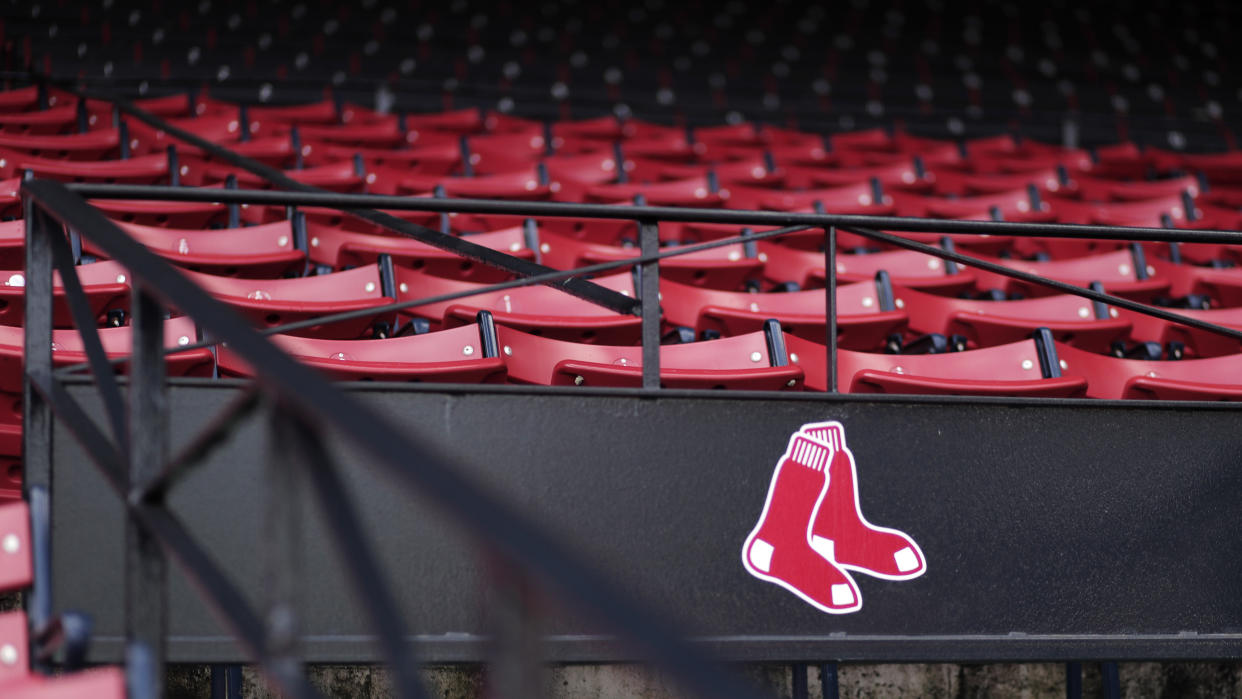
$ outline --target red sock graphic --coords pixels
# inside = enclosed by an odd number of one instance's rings
[[[818,505],[811,526],[811,542],[816,551],[840,566],[889,580],[908,580],[922,575],[926,569],[925,559],[915,540],[898,530],[873,526],[864,518],[859,505],[854,457],[846,446],[843,426],[836,421],[804,425],[799,432],[832,447],[832,457],[827,470],[828,483],[825,494]]]
[[[823,611],[836,614],[852,612],[861,608],[861,596],[852,578],[831,561],[817,553],[811,546],[810,527],[814,513],[825,492],[825,470],[832,461],[832,448],[796,433],[791,437],[787,451],[777,464],[760,520],[746,541],[742,553],[743,564],[753,576],[782,586]]]

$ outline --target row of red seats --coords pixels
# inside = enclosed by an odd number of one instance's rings
[[[1202,173],[1214,186],[1201,206],[1225,206],[1236,201],[1240,159],[1229,154],[1198,156],[1125,144],[1090,152],[995,136],[960,144],[875,131],[823,136],[748,124],[688,130],[639,122],[604,119],[550,125],[476,111],[401,117],[326,101],[301,107],[241,109],[226,103],[177,96],[145,101],[142,106],[207,140],[228,144],[251,158],[290,169],[289,176],[325,188],[349,191],[428,193],[439,185],[447,195],[618,201],[642,194],[652,203],[727,205],[743,208],[805,206],[819,198],[827,207],[890,206],[901,215],[988,215],[995,208],[1008,217],[1054,216],[1057,220],[1110,223],[1151,219],[1141,208],[1074,204],[1078,201],[1123,203],[1201,194],[1201,181],[1189,176],[1133,181],[1155,171],[1185,170]],[[163,153],[173,137],[135,122],[129,128],[109,127],[111,105],[84,101],[78,109],[63,92],[50,110],[0,115],[0,148],[15,149],[0,172],[8,175],[30,169],[42,176],[141,182],[164,181],[175,175],[184,183],[211,184],[234,174],[246,186],[264,186],[262,179],[226,164],[200,160],[209,154],[180,145],[179,167]],[[1156,215],[1169,214],[1174,221],[1196,218],[1178,202],[1160,201]],[[98,130],[60,136],[34,135],[49,123],[66,132],[84,126]],[[876,196],[842,187],[874,183],[894,191]],[[770,188],[810,190],[795,198],[770,196]],[[1032,201],[1023,190],[1032,185],[1048,195],[1047,201]],[[134,153],[128,160],[99,161],[118,150]],[[86,161],[70,166],[63,159]]]
[[[1040,328],[1034,334],[1047,340],[1024,339],[985,348],[938,354],[904,355],[838,350],[839,390],[850,393],[901,393],[1222,400],[1242,396],[1242,356],[1237,353],[1210,358],[1157,361],[1116,358],[1051,340],[1052,333]],[[432,381],[609,387],[642,386],[641,347],[579,343],[546,337],[494,324],[490,314],[483,313],[476,322],[420,335],[352,341],[274,334],[273,341],[294,356],[339,380]],[[661,346],[661,382],[665,387],[770,390],[828,390],[825,345],[782,331],[776,321],[767,321],[762,329],[717,340]],[[171,353],[168,363],[171,376],[202,375],[253,376],[245,362],[222,346],[216,358],[208,348]],[[5,330],[9,337],[0,341],[0,391],[19,390],[20,330]],[[56,331],[53,361],[61,367],[86,360],[77,331]],[[192,323],[182,317],[166,324],[166,345],[173,350],[197,340]],[[101,329],[105,350],[112,356],[126,356],[130,348],[129,328]]]
[[[1109,180],[1159,165],[1162,153],[1082,152],[996,138],[961,146],[872,131],[830,138],[746,125],[693,131],[611,120],[539,126],[471,111],[402,119],[354,110],[345,115],[331,103],[247,112],[218,103],[171,98],[145,105],[168,116],[197,114],[179,123],[246,149],[266,139],[285,148],[300,142],[303,161],[334,147],[363,148],[355,140],[370,132],[367,156],[351,159],[343,181],[364,176],[379,153],[409,154],[411,143],[454,151],[447,171],[407,176],[411,191],[437,186],[447,195],[624,200],[683,196],[710,204],[811,210],[831,194],[867,213],[894,211],[966,216],[986,198],[990,207],[1046,220],[1049,204],[1091,221],[1105,207],[1203,221],[1198,177],[1130,182]],[[127,226],[144,242],[181,264],[204,271],[195,279],[263,326],[434,294],[470,290],[492,278],[481,268],[409,239],[385,234],[337,212],[308,211],[304,238],[282,209],[252,206],[238,217],[260,225],[229,231],[167,227],[172,218]],[[1121,342],[1183,342],[1187,357],[1228,355],[1238,343],[1089,303],[1076,297],[1047,296],[1045,289],[909,251],[841,252],[838,256],[841,347],[871,353],[898,338],[934,333],[959,336],[962,348],[996,348],[1047,326],[1058,339],[1100,354]],[[662,262],[664,324],[741,341],[775,318],[794,341],[819,341],[826,332],[823,307],[824,254],[815,247],[822,234],[730,246]],[[426,320],[414,336],[398,337],[402,321],[394,317],[377,340],[356,341],[382,318],[302,330],[296,343],[329,343],[305,350],[306,357],[394,356],[386,347],[438,343],[488,309],[511,337],[542,336],[540,341],[572,344],[538,353],[578,361],[605,349],[634,353],[638,321],[537,286],[405,311],[404,317]],[[1058,246],[1054,241],[998,240],[951,236],[973,255],[1040,253],[1055,260],[991,260],[1082,286],[1099,281],[1108,292],[1149,300],[1157,295],[1205,294],[1226,308],[1196,312],[1230,325],[1238,274],[1159,259],[1152,245],[1136,250]],[[492,229],[471,239],[560,269],[634,257],[632,223],[543,220],[535,227],[494,228],[521,219],[404,213],[411,220],[452,230]],[[126,287],[102,262],[80,268],[100,283],[86,285],[102,318],[124,299]],[[737,226],[661,225],[661,237],[670,242],[711,239],[738,232]],[[503,366],[468,371],[519,382],[551,383],[560,375],[480,358]],[[137,130],[130,147],[156,162],[168,136]],[[521,170],[487,175],[489,151],[524,162]],[[1028,296],[1024,301],[987,301],[952,297],[985,289]],[[672,366],[720,343],[666,346]],[[96,123],[109,117],[108,106],[85,103],[74,113]],[[598,280],[621,292],[634,293],[633,280],[625,272]],[[757,276],[770,289],[794,286],[803,291],[747,293],[740,289]],[[306,278],[270,279],[306,267],[308,260],[328,273]],[[135,202],[108,202],[110,215],[137,219]],[[647,184],[616,182],[618,171],[652,178]],[[481,170],[472,177],[450,176],[465,161]],[[561,178],[592,170],[572,187],[553,187]],[[621,355],[622,375],[633,378],[635,357]],[[380,376],[419,374],[398,362]],[[846,249],[869,241],[843,234],[838,243]],[[339,358],[332,371],[357,377],[377,369],[342,370]],[[242,372],[223,356],[216,367],[224,374]],[[215,179],[241,172],[207,164]],[[184,360],[202,372],[211,359]],[[185,148],[186,168],[201,154]],[[785,192],[790,182],[816,189]],[[381,254],[394,263],[386,279]],[[599,383],[589,375],[574,374],[584,383]],[[734,158],[705,166],[704,158]],[[312,166],[296,172],[326,174]],[[268,278],[228,279],[218,274]],[[874,278],[883,272],[887,292]]]

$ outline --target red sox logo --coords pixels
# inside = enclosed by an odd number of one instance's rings
[[[862,596],[849,570],[888,580],[909,580],[924,574],[927,563],[917,543],[902,531],[874,526],[863,517],[859,504],[855,461],[845,442],[845,429],[838,421],[804,424],[790,439],[787,450],[776,465],[760,520],[744,544],[741,558],[746,569],[757,578],[780,585],[822,611],[836,615],[861,610]]]

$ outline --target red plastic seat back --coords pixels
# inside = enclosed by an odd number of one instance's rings
[[[0,504],[0,591],[13,591],[21,589],[33,584],[33,572],[29,506],[24,502],[19,501]],[[26,650],[24,644],[20,650]]]

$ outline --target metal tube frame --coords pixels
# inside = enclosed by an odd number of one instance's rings
[[[24,206],[30,213],[28,275],[39,284],[27,288],[27,312],[43,311],[27,329],[30,360],[25,371],[26,413],[47,427],[25,436],[32,485],[50,471],[52,411],[83,445],[128,510],[127,586],[134,601],[141,592],[159,601],[143,614],[130,604],[126,616],[131,689],[140,696],[159,691],[166,635],[166,557],[181,568],[259,666],[282,693],[292,697],[317,696],[270,620],[261,618],[170,509],[167,496],[177,473],[208,449],[207,439],[191,439],[190,456],[168,462],[167,423],[163,409],[162,320],[165,306],[178,307],[261,372],[260,390],[281,406],[276,424],[292,441],[308,438],[305,423],[332,424],[373,457],[374,466],[412,493],[425,494],[502,561],[506,561],[526,579],[552,591],[631,641],[645,657],[699,696],[750,698],[754,690],[725,673],[659,618],[641,609],[604,576],[578,563],[555,539],[465,478],[444,456],[432,452],[409,434],[284,353],[250,328],[246,321],[185,278],[58,182],[34,180],[23,183]],[[52,265],[66,226],[86,236],[129,270],[135,285],[135,357],[142,365],[134,369],[129,388],[128,430],[135,448],[127,449],[120,434],[106,435],[65,391],[51,371]],[[321,501],[330,503],[333,533],[348,565],[356,565],[374,618],[399,619],[375,564],[366,562],[366,540],[349,507],[342,505],[340,489],[324,490],[324,472],[336,466],[316,457],[312,462]],[[221,437],[250,402],[244,399],[206,429]],[[394,625],[379,635],[386,658],[409,658],[405,648],[394,647]],[[407,676],[400,687],[406,696],[424,696],[420,686]],[[280,626],[297,627],[290,604],[282,604]],[[290,455],[290,468],[308,469],[306,453]],[[97,380],[97,390],[106,395],[117,383]],[[93,321],[78,330],[98,337]],[[67,294],[82,294],[82,288],[65,286]],[[270,469],[270,479],[285,480]]]

